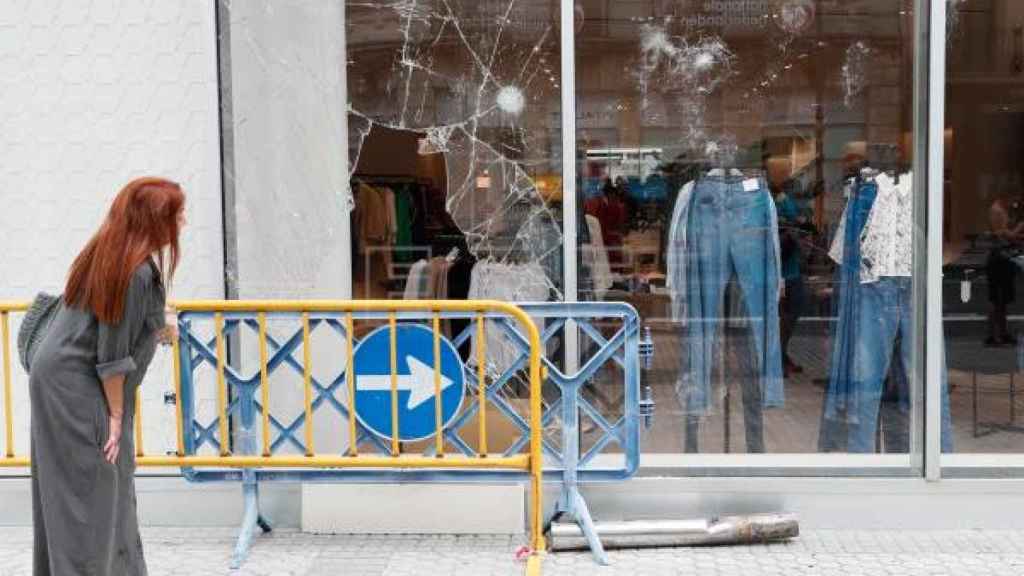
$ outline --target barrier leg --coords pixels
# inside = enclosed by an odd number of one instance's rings
[[[580,527],[587,540],[595,561],[601,565],[608,565],[609,561],[596,532],[587,505],[578,488],[578,468],[580,435],[579,430],[579,419],[578,396],[582,382],[563,388],[562,418],[563,422],[563,459],[564,465],[562,489],[553,519],[561,513],[569,513]]]
[[[231,569],[238,569],[247,558],[257,524],[262,525],[258,505],[258,486],[253,471],[247,470],[244,473],[243,488],[244,512],[236,547],[231,562]],[[264,532],[269,531],[264,527]]]
[[[257,525],[265,532],[269,532],[269,526],[259,513],[259,500],[258,481],[255,470],[246,469],[242,471],[242,483],[244,506],[244,511],[235,550],[231,562],[231,569],[238,569],[247,557],[249,552]],[[236,436],[236,444],[242,454],[251,455],[258,454],[258,441],[255,426],[255,408],[254,393],[252,389],[240,390],[240,426]]]
[[[572,512],[587,541],[595,561],[601,565],[609,565],[609,560],[595,529],[587,504],[577,488],[570,488],[572,501]]]
[[[542,560],[542,556],[538,554],[531,554],[527,560],[527,565],[526,576],[541,576]]]

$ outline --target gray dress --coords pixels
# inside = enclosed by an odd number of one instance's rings
[[[165,292],[153,262],[145,262],[135,270],[128,289],[123,317],[117,325],[102,324],[91,312],[65,307],[58,311],[34,357],[30,375],[31,421],[31,463],[34,533],[34,576],[134,576],[147,574],[137,520],[134,481],[135,464],[133,434],[134,395],[154,355],[158,331],[164,324]],[[108,412],[101,379],[125,373],[123,431],[117,465],[106,462],[100,450],[109,433]]]

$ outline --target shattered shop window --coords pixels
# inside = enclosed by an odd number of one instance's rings
[[[355,201],[353,216],[354,294],[361,298],[397,297],[431,299],[494,298],[510,301],[561,300],[563,282],[560,87],[558,8],[557,1],[429,0],[413,2],[347,2],[346,20],[348,69],[350,178]]]
[[[913,135],[913,3],[908,0],[725,0],[598,2],[576,2],[577,163],[579,227],[588,233],[579,248],[579,299],[627,302],[637,308],[655,343],[654,364],[644,377],[652,389],[658,416],[643,442],[646,453],[878,453],[899,455],[895,462],[908,464],[915,410],[920,397],[912,372],[915,338],[912,290],[913,175],[910,170]]]

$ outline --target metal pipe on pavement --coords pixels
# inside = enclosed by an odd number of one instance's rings
[[[605,549],[721,545],[739,545],[782,541],[799,536],[799,526],[796,514],[775,513],[755,515],[686,520],[646,520],[603,522],[595,522],[595,529]],[[551,525],[550,534],[551,551],[580,550],[588,549],[587,541],[579,525],[569,522],[556,522]]]

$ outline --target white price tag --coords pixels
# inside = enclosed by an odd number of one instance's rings
[[[760,189],[760,182],[756,179],[745,179],[742,184],[745,192],[752,192],[756,191]]]

